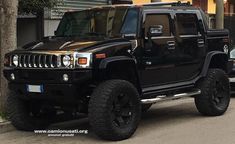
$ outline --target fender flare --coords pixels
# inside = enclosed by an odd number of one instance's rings
[[[115,56],[113,57],[109,57],[102,60],[99,65],[99,69],[106,69],[110,63],[115,62],[119,61],[117,62],[123,62],[124,61],[129,62],[133,64],[136,64],[136,60],[132,58],[125,56]]]
[[[125,56],[115,56],[113,57],[109,57],[105,59],[102,60],[99,65],[99,69],[102,71],[102,75],[106,74],[106,69],[108,68],[109,64],[116,62],[126,62],[132,65],[134,69],[135,75],[137,79],[137,81],[136,85],[139,92],[141,92],[140,80],[139,78],[138,71],[136,65],[137,63],[135,59],[133,58],[132,58]]]
[[[227,65],[228,65],[228,59],[229,59],[227,54],[224,52],[216,51],[212,51],[208,53],[205,59],[205,60],[201,74],[202,77],[205,77],[207,74],[207,72],[211,63],[212,59],[217,56],[217,57],[221,57],[225,58]],[[226,66],[226,67],[228,70],[228,66]]]

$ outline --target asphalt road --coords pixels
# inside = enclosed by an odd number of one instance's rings
[[[133,144],[235,144],[235,98],[231,99],[230,107],[225,115],[218,117],[205,117],[200,115],[197,111],[192,98],[168,102],[155,105],[150,109],[150,111],[143,115],[142,120],[136,132],[130,139],[114,143]],[[94,134],[90,128],[86,118],[80,120],[51,126],[50,129],[71,129],[88,130],[88,134],[78,134],[73,137],[49,137],[45,134],[36,134],[32,132],[13,131],[6,133],[0,134],[0,144],[37,144],[35,143],[44,144],[46,143],[51,144],[83,144],[112,143],[105,141],[101,140],[97,137]]]

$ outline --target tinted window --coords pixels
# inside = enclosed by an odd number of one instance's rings
[[[137,29],[138,19],[138,11],[137,11],[134,9],[130,9],[127,15],[126,16],[125,21],[122,28],[121,33],[124,34],[135,34]]]
[[[134,8],[116,7],[118,8],[110,8],[94,9],[76,12],[74,12],[66,13],[61,21],[59,26],[57,30],[56,36],[75,36],[79,37],[96,36],[101,36],[112,37],[119,36],[123,34],[136,34],[138,22],[138,9]]]
[[[197,16],[195,14],[176,14],[177,20],[177,29],[180,35],[196,35],[198,34],[198,30],[197,21],[198,23]]]
[[[148,31],[150,26],[162,25],[163,27],[163,32],[162,36],[170,36],[171,34],[170,28],[169,15],[165,14],[150,14],[146,16],[145,25],[145,34],[147,37],[147,33]]]

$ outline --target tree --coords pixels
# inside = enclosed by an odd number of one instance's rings
[[[3,110],[7,95],[7,82],[3,76],[3,70],[4,64],[3,64],[5,52],[6,53],[16,48],[16,25],[18,4],[18,0],[0,0],[0,75],[1,73],[0,82],[0,110]]]
[[[31,13],[35,15],[40,19],[44,18],[43,17],[43,14],[44,8],[49,8],[49,9],[54,7],[63,1],[64,0],[11,0],[0,0],[0,111],[4,111],[4,107],[8,91],[6,79],[3,76],[4,60],[4,56],[6,53],[15,49],[17,45],[16,36],[16,28],[17,16],[18,12],[21,13],[27,13],[25,14]],[[18,8],[19,5],[19,10]]]
[[[60,3],[62,3],[62,0],[19,0],[19,13],[31,13],[35,15],[37,15],[41,13],[43,13],[45,7],[46,8],[53,8],[59,4]]]

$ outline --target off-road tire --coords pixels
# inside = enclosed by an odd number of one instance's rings
[[[107,140],[112,140],[114,141],[127,139],[127,138],[131,137],[136,130],[141,116],[141,106],[138,92],[134,86],[130,82],[123,80],[109,80],[100,84],[94,91],[89,102],[89,113],[88,115],[90,123],[95,133],[101,138]],[[120,112],[117,110],[120,106]]]
[[[223,70],[219,69],[209,69],[206,77],[198,82],[198,87],[201,91],[201,93],[200,95],[195,97],[195,103],[198,110],[201,114],[209,116],[218,116],[223,115],[226,111],[229,105],[230,101],[230,86],[228,77]]]
[[[30,111],[29,107],[28,106],[29,102],[18,97],[17,98],[17,93],[13,91],[10,91],[10,93],[7,99],[7,105],[6,103],[7,109],[7,114],[9,118],[9,119],[14,127],[19,130],[30,131],[41,129],[45,129],[49,124],[49,119],[48,121],[49,116],[42,117],[34,116],[33,115]]]

